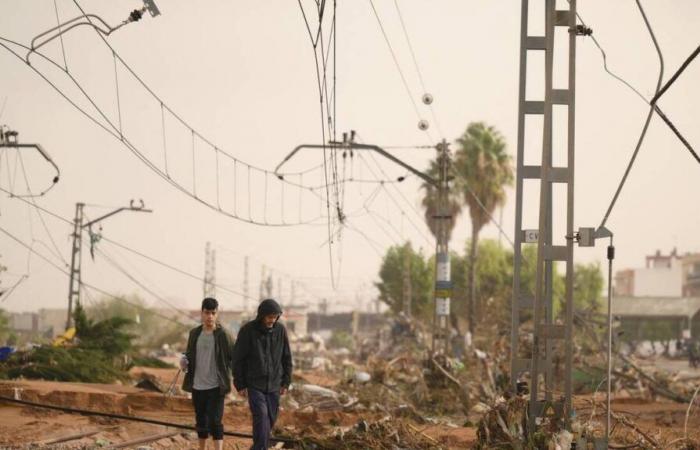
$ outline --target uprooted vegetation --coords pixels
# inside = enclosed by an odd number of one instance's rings
[[[0,378],[9,379],[21,378],[73,382],[110,383],[129,379],[128,370],[136,363],[146,366],[157,367],[173,367],[154,358],[144,357],[138,354],[138,350],[133,343],[135,335],[129,332],[129,328],[134,324],[133,320],[118,316],[106,318],[102,320],[93,320],[88,318],[84,309],[79,303],[74,311],[75,336],[72,342],[58,346],[38,346],[26,351],[20,351],[12,354],[8,360],[0,366]]]

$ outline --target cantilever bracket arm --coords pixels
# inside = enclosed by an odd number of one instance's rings
[[[397,164],[432,185],[439,186],[439,181],[400,160],[379,146],[374,145],[351,143],[332,142],[327,145],[311,144],[303,144],[296,147],[282,161],[274,170],[275,175],[280,179],[284,179],[284,174],[279,172],[282,166],[286,163],[297,153],[303,149],[338,149],[361,150],[367,150],[376,152],[382,156]]]
[[[129,207],[121,207],[96,219],[93,220],[83,225],[82,224],[82,228],[90,228],[94,224],[118,213],[124,211],[146,212],[150,213],[154,211],[153,210],[145,208],[142,200],[140,200],[140,205],[134,206],[132,199]]]
[[[112,27],[104,20],[100,17],[94,14],[84,14],[71,19],[35,36],[31,42],[30,49],[25,58],[26,63],[30,64],[29,57],[41,47],[77,27],[85,25],[91,27],[106,37],[115,31],[132,22],[139,21],[147,10],[154,17],[160,14],[160,13],[153,0],[144,0],[144,8],[133,10],[126,19],[116,26]]]
[[[56,183],[60,176],[60,170],[59,168],[48,154],[43,148],[40,144],[27,144],[11,143],[13,144],[2,145],[4,146],[22,148],[35,148],[44,158],[48,162],[55,168],[57,174],[56,175],[53,182]]]
[[[0,148],[4,148],[8,147],[15,148],[31,148],[35,149],[40,153],[42,157],[54,167],[56,174],[52,180],[52,185],[36,196],[42,196],[48,192],[59,180],[60,176],[60,169],[40,144],[23,144],[11,141],[7,141],[0,143]],[[32,197],[35,195],[14,195],[12,196],[19,197]]]

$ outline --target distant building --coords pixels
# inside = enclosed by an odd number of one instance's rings
[[[40,332],[49,335],[53,338],[64,333],[67,319],[67,309],[55,308],[53,309],[41,309],[38,311]]]
[[[329,314],[325,314],[314,312],[308,314],[308,327],[310,332],[321,332],[344,331],[351,334],[357,334],[372,333],[376,331],[386,324],[387,320],[385,315],[378,313],[368,313],[356,311],[352,312]]]
[[[644,268],[626,269],[616,272],[614,286],[614,298],[611,311],[621,322],[623,333],[622,339],[629,341],[649,340],[654,341],[682,339],[689,337],[700,337],[700,253],[680,255],[675,248],[668,255],[664,255],[658,249],[654,255],[646,256]]]
[[[227,310],[223,309],[219,311],[219,322],[232,333],[235,338],[242,325],[256,317],[254,312],[247,313],[240,310]],[[296,308],[283,308],[284,312],[280,320],[288,330],[293,332],[298,336],[303,336],[307,334],[307,316],[305,312]],[[201,311],[197,310],[187,311],[188,315],[194,321],[193,326],[201,322]]]
[[[615,297],[612,304],[612,313],[615,318],[620,321],[620,328],[623,332],[621,339],[625,341],[663,341],[678,340],[691,337],[700,337],[700,298],[684,298],[650,297],[639,298],[627,297]]]
[[[642,268],[626,269],[618,271],[615,276],[614,292],[616,296],[633,297],[671,297],[675,298],[700,296],[700,253],[681,255],[674,249],[667,256],[658,251],[654,254],[646,257],[646,267]]]
[[[281,322],[284,323],[285,327],[290,331],[299,336],[306,336],[308,333],[308,317],[306,313],[299,312],[294,310],[285,311],[281,318]]]
[[[37,312],[32,312],[10,313],[10,327],[13,331],[25,334],[39,334],[49,338],[53,338],[63,333],[65,330],[67,315],[67,309],[41,309]]]
[[[35,333],[39,331],[38,317],[37,313],[24,312],[20,313],[10,313],[10,328],[14,331],[30,333]]]
[[[685,255],[682,261],[682,288],[684,296],[695,297],[700,297],[700,253]]]

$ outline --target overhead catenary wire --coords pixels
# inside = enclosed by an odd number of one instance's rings
[[[342,222],[342,211],[337,166],[337,149],[326,147],[326,127],[328,127],[328,137],[333,136],[335,141],[336,119],[332,115],[328,98],[327,77],[327,57],[324,50],[323,27],[323,21],[325,9],[325,3],[316,3],[319,22],[315,39],[313,36],[312,31],[302,3],[298,0],[298,6],[301,12],[314,54],[315,72],[319,97],[324,173],[324,181],[326,196],[326,202],[327,238],[329,265],[331,280],[335,285],[335,276],[333,252],[333,238],[335,234],[334,225],[337,216],[338,222]],[[335,40],[336,16],[336,3],[334,0],[333,9],[333,16],[330,39]],[[335,71],[335,62],[336,58],[335,45],[333,45],[334,52],[333,56],[334,60],[333,92],[335,92],[335,84],[336,80]],[[331,215],[331,193],[332,191],[335,212]],[[334,102],[333,112],[335,112],[335,105],[336,99],[334,94],[333,104]],[[329,168],[331,172],[331,182],[329,182]],[[328,55],[330,55],[331,46],[329,44]],[[320,59],[319,56],[319,43],[320,45]],[[322,62],[319,67],[319,58]]]
[[[197,431],[196,427],[189,425],[175,423],[141,417],[118,414],[101,412],[83,409],[54,405],[43,403],[27,401],[4,396],[0,396],[0,401],[18,404],[26,406],[54,410],[74,414],[80,414],[84,415],[131,421],[188,430]],[[252,439],[251,435],[243,433],[224,431],[223,435]],[[271,436],[270,440],[278,442],[283,442],[294,443],[298,440]]]
[[[181,325],[186,326],[184,323],[153,310],[128,300],[121,296],[110,293],[105,290],[81,280],[82,285],[110,298],[129,304],[137,308],[150,311],[151,313],[164,319]],[[70,277],[70,273],[52,261],[44,255],[34,250],[34,248],[0,226],[0,233],[3,233],[18,244],[30,250],[34,254],[65,275]]]
[[[130,280],[157,300],[175,311],[187,319],[193,322],[193,318],[185,311],[176,306],[148,287],[125,269],[103,250],[98,248],[97,251],[103,258],[119,272]]]
[[[621,180],[602,220],[599,229],[605,226],[633,166],[645,137],[652,117],[654,113],[654,104],[652,103],[646,118],[635,148]],[[639,0],[635,0],[637,5],[653,43],[658,56],[660,65],[658,78],[655,91],[655,95],[659,93],[663,79],[664,67],[664,61],[663,56],[655,35],[642,6]]]
[[[155,258],[109,238],[102,235],[101,237],[101,241],[107,242],[115,246],[168,269],[201,282],[204,281],[202,277]],[[28,200],[18,197],[13,197],[35,207],[37,211],[41,211],[63,222],[68,225],[73,226],[73,222],[66,218],[54,212],[35,204],[32,205]],[[245,294],[241,292],[219,284],[213,284],[218,289],[245,298]],[[0,188],[0,191],[7,193],[6,189]],[[254,298],[250,296],[247,296],[250,300]]]
[[[501,224],[493,217],[492,213],[488,211],[488,210],[480,199],[469,185],[464,175],[457,171],[453,171],[453,174],[462,180],[462,186],[464,186],[468,193],[476,202],[480,209],[484,212],[491,223],[496,226],[498,230],[500,235],[504,237],[513,248],[515,245],[512,239],[503,228]]]
[[[253,255],[244,255],[241,253],[232,250],[220,244],[215,244],[217,250],[222,250],[229,253],[241,256],[247,256],[250,260],[255,261],[261,266],[263,266],[275,273],[280,274],[284,276],[288,279],[295,282],[311,296],[317,299],[317,300],[321,300],[321,297],[318,293],[311,291],[309,287],[304,283],[298,280],[303,277],[296,276],[286,271],[280,269],[271,265],[257,257]]]
[[[700,157],[697,152],[693,147],[658,105],[657,103],[660,98],[666,91],[676,80],[681,73],[685,70],[692,60],[700,54],[700,46],[688,56],[680,67],[668,81],[650,101],[636,88],[629,82],[615,73],[608,67],[607,60],[607,55],[604,49],[597,39],[591,33],[590,37],[600,52],[603,60],[603,67],[606,73],[627,87],[633,92],[645,103],[649,105],[653,105],[655,111],[671,130],[696,160],[700,164]],[[588,27],[587,26],[581,15],[577,12],[577,17],[584,27]]]
[[[164,162],[165,170],[161,169],[142,152],[121,132],[118,124],[113,123],[70,71],[59,65],[53,60],[42,54],[35,52],[44,60],[56,67],[77,87],[80,93],[96,111],[96,116],[82,108],[67,94],[34,65],[29,66],[35,72],[77,110],[102,129],[119,141],[155,173],[177,189],[210,208],[232,218],[259,225],[284,226],[311,224],[318,221],[320,217],[308,218],[301,222],[295,223],[259,223],[250,216],[246,218],[219,208],[214,203],[196,195],[173,178],[168,171],[167,162],[167,140],[163,130]],[[219,151],[235,164],[243,164],[258,169],[262,172],[270,172],[244,162],[217,147],[190,126],[159,98],[124,61],[114,49],[103,39],[113,58],[126,70],[126,74],[131,75],[156,102],[162,106],[161,124],[165,131],[165,112],[174,118],[184,127],[190,130],[212,150]],[[8,44],[28,49],[29,47],[6,38],[0,38],[2,46],[19,59],[23,59],[21,55],[14,51]],[[296,174],[301,172],[293,172],[288,175]],[[316,170],[316,167],[308,170]]]
[[[54,0],[54,7],[57,24],[59,32],[59,36],[60,42],[64,63],[64,67],[67,72],[68,68],[65,47],[63,37],[63,32],[60,21],[57,0]]]
[[[428,94],[429,93],[421,71],[418,62],[414,49],[412,44],[400,9],[398,0],[394,0],[394,3],[400,22],[414,65],[420,83],[424,94]],[[441,137],[445,137],[438,120],[433,106],[432,102],[428,104],[432,118],[435,123],[437,130]]]
[[[369,0],[372,11],[376,19],[382,35],[391,55],[396,68],[398,72],[407,95],[415,113],[416,117],[421,121],[422,117],[419,110],[413,93],[410,87],[399,62],[398,58],[390,41],[378,12],[373,1],[374,0]],[[433,143],[433,139],[428,129],[424,129],[426,135],[431,143]]]
[[[55,255],[61,260],[66,267],[69,267],[68,261],[64,258],[55,241],[52,234],[50,232],[40,209],[36,208],[36,202],[31,188],[26,170],[22,156],[20,155],[20,160],[22,171],[25,181],[26,188],[29,194],[27,197],[31,200],[31,206],[34,206],[41,223],[55,251]]]
[[[429,246],[432,245],[430,238],[426,235],[424,231],[416,224],[414,220],[407,216],[408,221],[419,234],[426,242]],[[379,187],[384,190],[388,197],[395,205],[399,210],[400,212],[404,212],[403,208],[399,204],[395,197],[391,194],[384,184],[380,183]],[[376,173],[362,155],[362,154],[358,152],[359,158],[365,165],[369,171],[375,178],[379,178]],[[414,213],[422,219],[422,217],[410,203],[411,202],[407,202],[412,209]],[[374,161],[381,171],[382,169],[376,160]],[[386,174],[383,175],[386,177]],[[404,198],[404,200],[408,200]]]

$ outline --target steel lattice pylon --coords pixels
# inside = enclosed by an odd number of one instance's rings
[[[530,375],[529,427],[534,430],[538,418],[542,417],[552,409],[555,416],[568,421],[572,410],[572,388],[571,384],[573,317],[573,249],[575,102],[576,0],[570,0],[568,10],[556,10],[556,0],[544,0],[545,12],[545,36],[531,36],[528,31],[530,1],[523,0],[522,3],[516,193],[515,237],[511,343],[511,380],[514,390],[525,373]],[[569,116],[567,120],[566,166],[558,167],[553,166],[553,105],[565,105]],[[526,116],[543,116],[542,137],[541,165],[525,165]],[[562,88],[553,87],[553,69],[555,58],[555,30],[568,28],[568,85]],[[528,57],[533,52],[544,52],[544,99],[534,100],[526,98]],[[536,230],[523,230],[523,200],[524,180],[539,180],[539,205],[538,226]],[[535,292],[526,292],[521,280],[523,261],[523,244],[537,244],[537,254]],[[564,262],[566,267],[563,315],[557,322],[553,316],[553,270],[555,262]],[[553,217],[562,217],[563,211],[554,211],[552,190],[555,183],[566,187],[566,236],[556,236],[558,244],[553,240]],[[520,339],[526,335],[522,325],[527,320],[532,320],[532,350],[520,348]],[[562,357],[564,362],[563,372],[555,370],[554,359]]]

